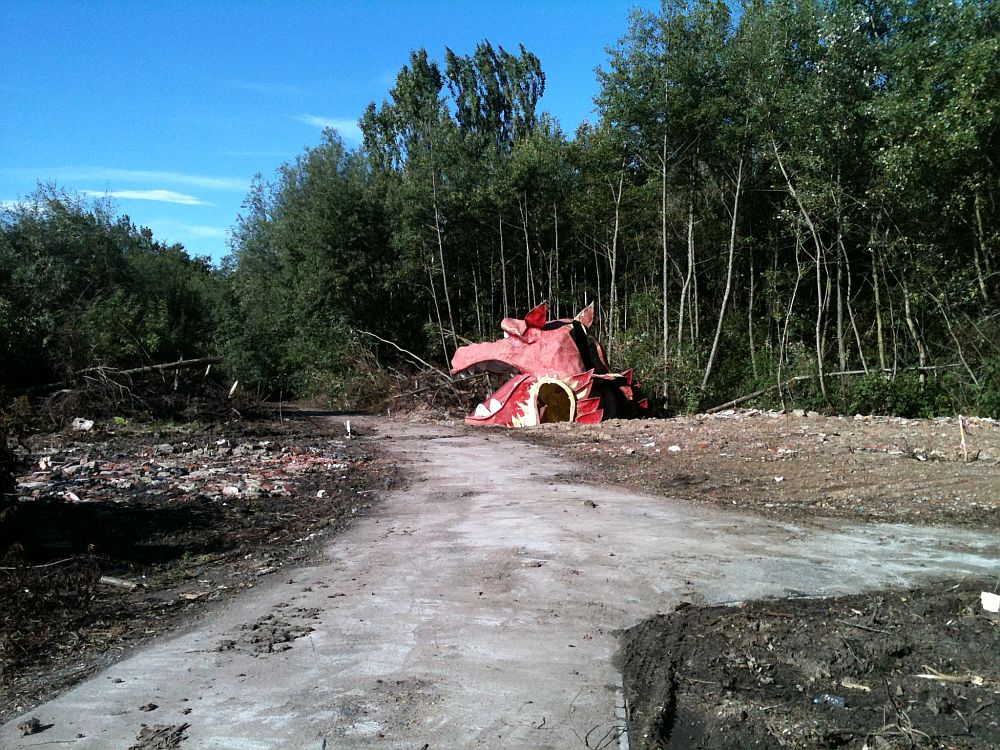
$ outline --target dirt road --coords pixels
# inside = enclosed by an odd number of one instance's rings
[[[0,748],[58,744],[82,748],[169,747],[136,742],[142,724],[173,727],[174,747],[191,748],[553,748],[621,746],[617,713],[620,678],[611,662],[618,643],[614,632],[686,599],[713,603],[801,593],[827,595],[914,582],[934,575],[994,574],[1000,561],[993,534],[895,525],[804,527],[607,488],[563,482],[573,467],[545,449],[512,440],[507,434],[436,426],[379,423],[389,449],[408,465],[415,481],[331,543],[321,564],[280,573],[281,578],[258,586],[181,634],[155,643],[30,713],[46,730],[22,738],[17,718],[0,728]]]

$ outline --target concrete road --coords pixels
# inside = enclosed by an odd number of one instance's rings
[[[142,724],[189,724],[181,749],[370,748],[401,750],[477,748],[618,748],[628,746],[616,716],[620,679],[613,665],[616,631],[688,598],[714,603],[793,594],[829,595],[910,583],[938,575],[997,575],[1000,553],[993,535],[900,526],[805,528],[626,492],[564,483],[552,478],[572,466],[543,449],[516,442],[501,431],[477,432],[422,425],[379,424],[388,445],[412,471],[416,480],[331,542],[317,566],[283,571],[183,633],[156,642],[28,714],[52,727],[22,739],[12,720],[0,729],[0,747],[129,748]],[[291,639],[269,654],[253,639],[277,633]]]

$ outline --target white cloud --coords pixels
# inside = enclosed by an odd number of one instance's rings
[[[242,178],[220,177],[152,170],[136,170],[102,167],[59,167],[47,169],[35,169],[13,168],[1,170],[6,174],[15,175],[37,180],[54,180],[62,182],[77,181],[107,181],[149,183],[163,183],[188,186],[221,191],[235,191],[244,192],[249,189],[250,181]]]
[[[327,118],[314,115],[305,114],[295,117],[298,121],[311,126],[322,128],[333,128],[346,140],[359,143],[362,139],[362,132],[356,120],[345,118]]]
[[[137,223],[150,228],[157,239],[166,242],[179,242],[185,245],[189,250],[193,247],[197,250],[209,251],[213,256],[221,256],[225,251],[225,243],[229,230],[224,227],[187,223],[172,216],[160,215],[149,217]]]
[[[111,191],[83,190],[84,194],[90,197],[107,197],[117,199],[153,201],[186,205],[213,205],[194,196],[163,189],[152,189],[150,190],[123,190]]]
[[[222,239],[226,238],[228,230],[223,228],[200,225],[179,224],[175,226],[179,233],[187,233],[193,236],[201,238],[218,238]]]

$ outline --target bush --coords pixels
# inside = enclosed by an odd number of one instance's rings
[[[944,379],[912,372],[903,372],[894,377],[881,373],[872,373],[859,378],[854,384],[849,395],[848,410],[854,413],[889,414],[911,418],[918,417],[927,418],[943,414],[950,414],[955,411],[950,392],[944,385]]]

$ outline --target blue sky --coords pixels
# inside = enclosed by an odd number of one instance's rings
[[[111,198],[136,224],[150,227],[159,240],[183,243],[190,253],[220,259],[227,251],[226,236],[255,173],[271,178],[276,167],[318,142],[323,126],[335,126],[350,147],[358,143],[357,119],[370,101],[382,102],[411,50],[423,47],[440,62],[447,47],[466,55],[484,38],[515,52],[521,42],[541,59],[548,83],[540,108],[555,115],[568,133],[591,114],[597,85],[594,68],[606,62],[605,48],[624,35],[631,6],[658,7],[654,0],[574,0],[481,2],[434,0],[351,2],[245,2],[162,0],[155,2],[43,2],[12,0],[0,3],[0,43],[4,68],[0,81],[0,203],[10,203],[31,193],[39,181],[51,181],[67,189]]]

